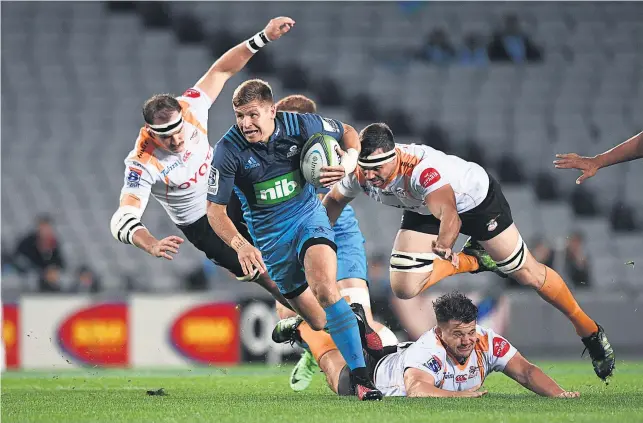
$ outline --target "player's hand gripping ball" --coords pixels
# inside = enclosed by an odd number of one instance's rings
[[[317,133],[313,135],[309,139],[304,145],[301,153],[300,168],[305,180],[317,188],[321,187],[320,179],[321,169],[326,166],[336,166],[340,165],[340,158],[337,152],[339,145],[337,141],[333,137]]]

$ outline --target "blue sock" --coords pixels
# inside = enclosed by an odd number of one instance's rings
[[[334,342],[351,370],[361,367],[365,367],[365,363],[359,331],[357,319],[355,315],[345,299],[341,298],[337,303],[325,308],[328,330]]]

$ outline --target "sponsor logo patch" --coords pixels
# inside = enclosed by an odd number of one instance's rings
[[[420,184],[425,188],[427,188],[438,182],[441,178],[440,174],[436,169],[432,168],[426,168],[420,175]]]
[[[271,179],[266,181],[254,184],[254,189],[256,201],[258,205],[274,205],[288,200],[298,195],[302,190],[303,185],[302,181],[301,172],[297,170]]]
[[[253,169],[259,167],[260,167],[260,165],[256,160],[255,158],[251,156],[248,160],[244,166],[244,169],[249,170],[249,169]]]
[[[289,158],[294,156],[299,153],[299,147],[295,145],[294,145],[290,147],[289,151],[286,156]]]
[[[506,355],[510,348],[510,345],[508,341],[501,337],[494,337],[493,340],[493,355],[499,358],[500,358]]]
[[[184,97],[193,98],[198,98],[202,95],[201,94],[198,90],[192,88],[188,88],[183,94]]]

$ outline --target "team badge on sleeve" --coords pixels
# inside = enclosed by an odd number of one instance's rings
[[[424,362],[424,366],[431,370],[432,372],[436,373],[440,371],[442,367],[442,365],[441,361],[437,356],[433,355],[425,364]]]
[[[441,178],[440,174],[436,169],[432,168],[426,168],[420,175],[420,184],[425,188],[427,188],[438,182]]]
[[[493,340],[493,355],[499,358],[502,358],[509,351],[510,347],[510,345],[508,341],[501,337],[494,337]]]
[[[218,191],[219,175],[219,171],[215,167],[211,167],[210,172],[210,174],[208,180],[208,194],[213,195],[217,195]]]
[[[142,175],[142,170],[138,168],[129,166],[129,173],[127,177],[127,183],[128,187],[132,188],[136,188],[139,186],[141,177]]]

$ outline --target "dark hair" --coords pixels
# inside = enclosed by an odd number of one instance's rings
[[[315,102],[309,98],[303,95],[294,94],[286,97],[277,102],[276,107],[277,111],[288,111],[300,113],[317,113],[317,107]]]
[[[365,157],[371,155],[376,150],[381,148],[385,152],[389,151],[395,148],[395,143],[393,133],[386,123],[374,123],[367,126],[360,132],[359,137],[361,148],[360,156]]]
[[[169,94],[156,94],[144,103],[142,111],[145,122],[151,125],[164,123],[169,121],[171,116],[175,112],[181,112],[182,108],[180,104],[176,98]]]
[[[478,310],[477,306],[465,295],[456,290],[452,292],[441,296],[433,302],[433,306],[436,317],[438,323],[446,323],[451,320],[467,323],[477,320]]]
[[[272,89],[268,83],[259,79],[252,79],[244,82],[236,88],[233,94],[233,100],[232,98],[233,107],[239,107],[256,100],[262,102],[266,102],[273,103],[273,98]]]

